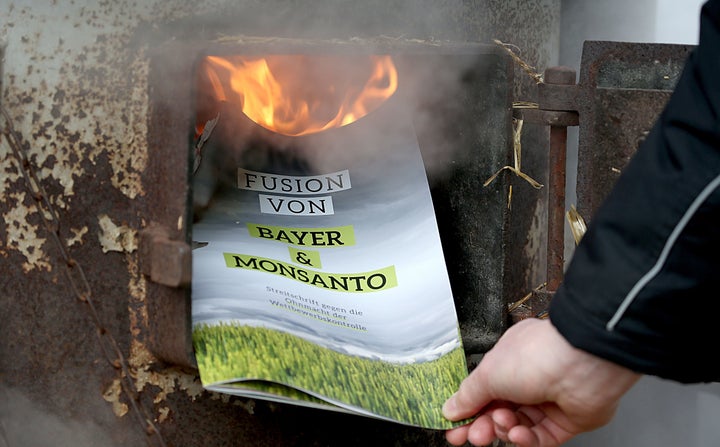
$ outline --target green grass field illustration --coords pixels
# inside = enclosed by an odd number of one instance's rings
[[[347,355],[315,344],[297,336],[266,328],[225,323],[217,325],[198,324],[192,332],[198,365],[203,372],[202,380],[205,387],[222,382],[246,380],[274,382],[301,390],[311,390],[317,394],[401,423],[438,429],[446,429],[458,425],[445,420],[441,413],[441,405],[455,391],[467,373],[462,346],[457,348],[443,356],[432,361],[402,364]],[[308,400],[305,393],[279,386],[257,386],[249,382],[249,388],[260,389],[295,399]]]

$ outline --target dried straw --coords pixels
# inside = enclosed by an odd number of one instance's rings
[[[495,180],[500,173],[505,170],[509,170],[526,181],[537,190],[544,186],[523,172],[521,168],[521,142],[523,119],[513,119],[513,146],[514,166],[505,166],[501,168],[486,181],[482,186],[486,187]],[[539,84],[543,82],[543,76],[534,71],[536,70],[520,58],[517,54],[521,51],[516,45],[505,43],[497,39],[493,39],[493,42],[507,52],[514,62]],[[535,109],[539,108],[537,103],[522,101],[517,101],[513,103],[513,109]],[[508,192],[507,206],[511,209],[513,187],[511,183]]]
[[[577,246],[584,235],[587,229],[586,223],[580,214],[579,214],[574,205],[571,205],[570,210],[566,212],[566,217],[570,225],[570,228]]]
[[[501,172],[507,170],[522,178],[537,190],[544,186],[526,174],[521,169],[521,140],[523,123],[523,119],[513,119],[513,148],[514,166],[503,166],[489,178],[484,182],[483,186],[486,187],[496,179]],[[511,208],[512,195],[513,189],[512,185],[510,185],[508,193],[508,208]]]
[[[508,312],[510,313],[517,309],[531,298],[533,294],[546,287],[547,283],[545,282],[538,286],[522,298],[519,300],[508,305]]]
[[[519,53],[519,48],[512,44],[504,43],[497,39],[493,39],[493,42],[502,48],[513,60],[523,70],[539,84],[543,82],[543,76],[535,71],[535,67],[533,67],[528,64],[519,57],[512,48],[515,48]]]
[[[512,104],[513,109],[539,109],[539,104],[534,102],[522,101],[516,101]]]

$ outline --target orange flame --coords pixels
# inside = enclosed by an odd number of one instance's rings
[[[291,55],[274,55],[262,58],[236,56],[229,58],[213,56],[206,57],[205,70],[217,101],[232,101],[233,96],[239,99],[243,113],[256,123],[272,131],[289,136],[305,135],[349,124],[361,118],[377,108],[396,91],[398,84],[397,71],[390,56],[370,56],[366,58],[343,58],[327,56]]]

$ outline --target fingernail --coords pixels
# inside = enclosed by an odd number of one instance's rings
[[[495,421],[496,428],[496,432],[503,435],[507,436],[509,429],[503,425],[499,424],[496,422]]]
[[[447,418],[453,416],[456,410],[456,405],[455,398],[456,394],[453,394],[450,398],[449,397],[443,405],[442,410],[443,415]]]

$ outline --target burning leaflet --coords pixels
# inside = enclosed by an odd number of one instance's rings
[[[204,62],[204,72],[212,86],[215,97],[218,101],[237,102],[246,116],[256,123],[271,131],[288,136],[297,136],[310,134],[352,123],[376,109],[396,91],[398,84],[398,74],[391,57],[386,55],[375,55],[346,59],[342,57],[297,55],[271,55],[263,57],[232,56],[228,57],[208,56]]]
[[[207,58],[200,69],[197,121],[209,123],[195,132],[202,137],[220,111],[221,116],[210,146],[218,151],[212,160],[222,182],[193,224],[193,237],[206,245],[193,251],[192,306],[193,342],[203,387],[218,392],[375,417],[408,425],[439,429],[454,426],[440,415],[441,404],[467,374],[467,367],[424,164],[407,105],[399,97],[386,102],[398,89],[398,74],[390,56],[345,55]]]

